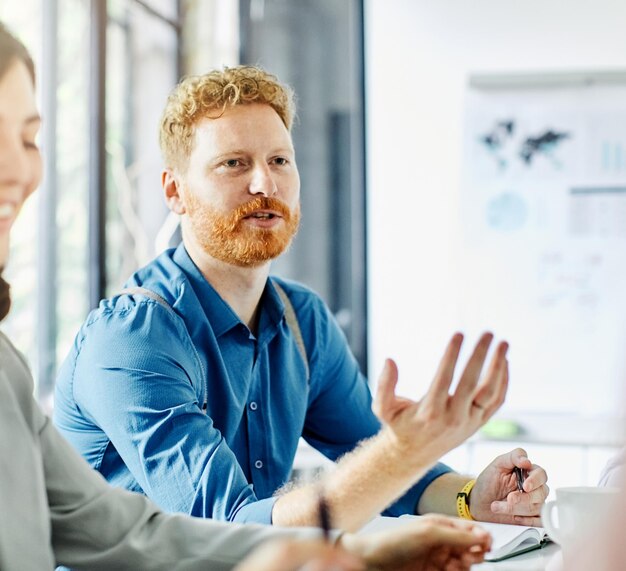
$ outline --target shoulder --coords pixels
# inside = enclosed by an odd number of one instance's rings
[[[9,339],[4,333],[0,332],[0,366],[4,369],[10,369],[14,371],[24,372],[28,373],[29,369],[25,358],[21,352],[16,349]]]
[[[168,249],[132,275],[120,290],[136,288],[144,288],[156,294],[166,302],[169,306],[174,307],[178,299],[190,289],[185,271],[173,260],[176,249]],[[127,301],[126,296],[120,296],[118,291],[118,295],[114,295],[110,300],[121,301]],[[146,300],[146,296],[138,296],[139,301]]]
[[[8,382],[12,389],[20,399],[25,398],[30,399],[33,389],[33,382],[32,377],[24,356],[15,348],[6,335],[0,332],[0,372],[5,374]]]
[[[71,352],[60,375],[79,379],[78,370],[92,371],[98,367],[105,368],[128,366],[153,366],[155,362],[163,361],[166,365],[171,362],[183,363],[187,367],[200,368],[197,351],[189,329],[190,322],[198,316],[198,301],[184,272],[171,257],[174,250],[168,250],[133,275],[120,290],[110,297],[102,300],[97,308],[90,313],[78,332]],[[159,296],[164,303],[141,293],[123,293],[124,289],[143,288]]]
[[[102,300],[97,308],[90,313],[83,327],[85,329],[95,329],[106,323],[105,327],[111,326],[115,323],[126,323],[138,320],[157,320],[165,324],[170,323],[173,327],[182,326],[179,313],[180,301],[191,289],[188,285],[184,271],[171,259],[175,250],[167,250],[148,264],[133,274],[119,290],[111,296]],[[159,300],[141,293],[141,288],[158,296]]]

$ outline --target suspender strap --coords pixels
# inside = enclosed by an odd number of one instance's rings
[[[282,287],[277,282],[273,281],[274,286],[285,307],[285,317],[287,324],[293,334],[299,352],[302,358],[305,367],[307,382],[310,377],[310,372],[306,349],[295,311],[288,296]],[[174,312],[169,303],[162,297],[149,289],[141,287],[133,287],[121,290],[120,294],[132,295],[137,294],[143,295],[155,301],[170,311]]]
[[[305,366],[307,381],[309,380],[310,376],[309,366],[306,349],[299,324],[292,304],[288,296],[282,287],[277,282],[273,281],[274,286],[285,307],[285,319],[294,337],[299,351]]]
[[[154,292],[146,288],[140,287],[133,287],[129,288],[125,288],[118,293],[123,294],[132,295],[139,294],[143,295],[157,302],[164,307],[173,313],[173,310],[169,303],[162,297]]]

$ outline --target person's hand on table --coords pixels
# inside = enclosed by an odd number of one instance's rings
[[[491,536],[473,522],[437,515],[427,515],[383,531],[360,534],[345,533],[340,537],[337,547],[322,541],[280,540],[268,543],[258,548],[236,567],[236,571],[466,571],[474,564],[483,561],[484,555],[491,547]]]
[[[396,396],[395,391],[398,380],[398,371],[394,361],[388,359],[381,375],[372,409],[384,425],[382,430],[387,432],[390,446],[394,446],[399,453],[398,458],[406,465],[422,470],[436,462],[444,454],[461,444],[488,420],[503,403],[508,385],[508,364],[506,358],[508,344],[504,342],[499,343],[494,353],[488,372],[479,383],[479,377],[494,335],[487,333],[482,335],[466,365],[453,395],[449,393],[463,338],[458,332],[450,341],[429,390],[421,400],[416,401]]]
[[[480,473],[470,494],[469,501],[470,511],[475,520],[533,526],[541,526],[540,511],[550,490],[547,485],[547,475],[544,469],[532,463],[523,449],[517,448],[509,453],[499,456]],[[517,478],[514,472],[515,467],[521,468],[526,474],[522,492],[518,490]]]
[[[276,540],[263,545],[255,550],[243,561],[233,571],[363,571],[365,567],[360,558],[321,540],[317,541],[289,540]]]
[[[491,536],[476,523],[440,515],[431,514],[407,521],[405,525],[394,527],[388,530],[354,535],[346,534],[341,537],[340,544],[350,552],[361,557],[369,569],[380,571],[461,571],[469,569],[473,564],[483,561],[485,553],[491,548]]]

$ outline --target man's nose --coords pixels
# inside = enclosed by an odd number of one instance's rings
[[[250,194],[257,195],[262,195],[268,197],[273,196],[277,191],[277,186],[271,171],[268,165],[258,165],[253,171],[252,178],[250,182],[249,189]]]

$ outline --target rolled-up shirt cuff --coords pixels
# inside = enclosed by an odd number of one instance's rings
[[[274,504],[278,498],[276,497],[271,497],[243,505],[237,510],[232,520],[231,521],[238,523],[255,523],[267,525],[272,525],[272,512]]]

